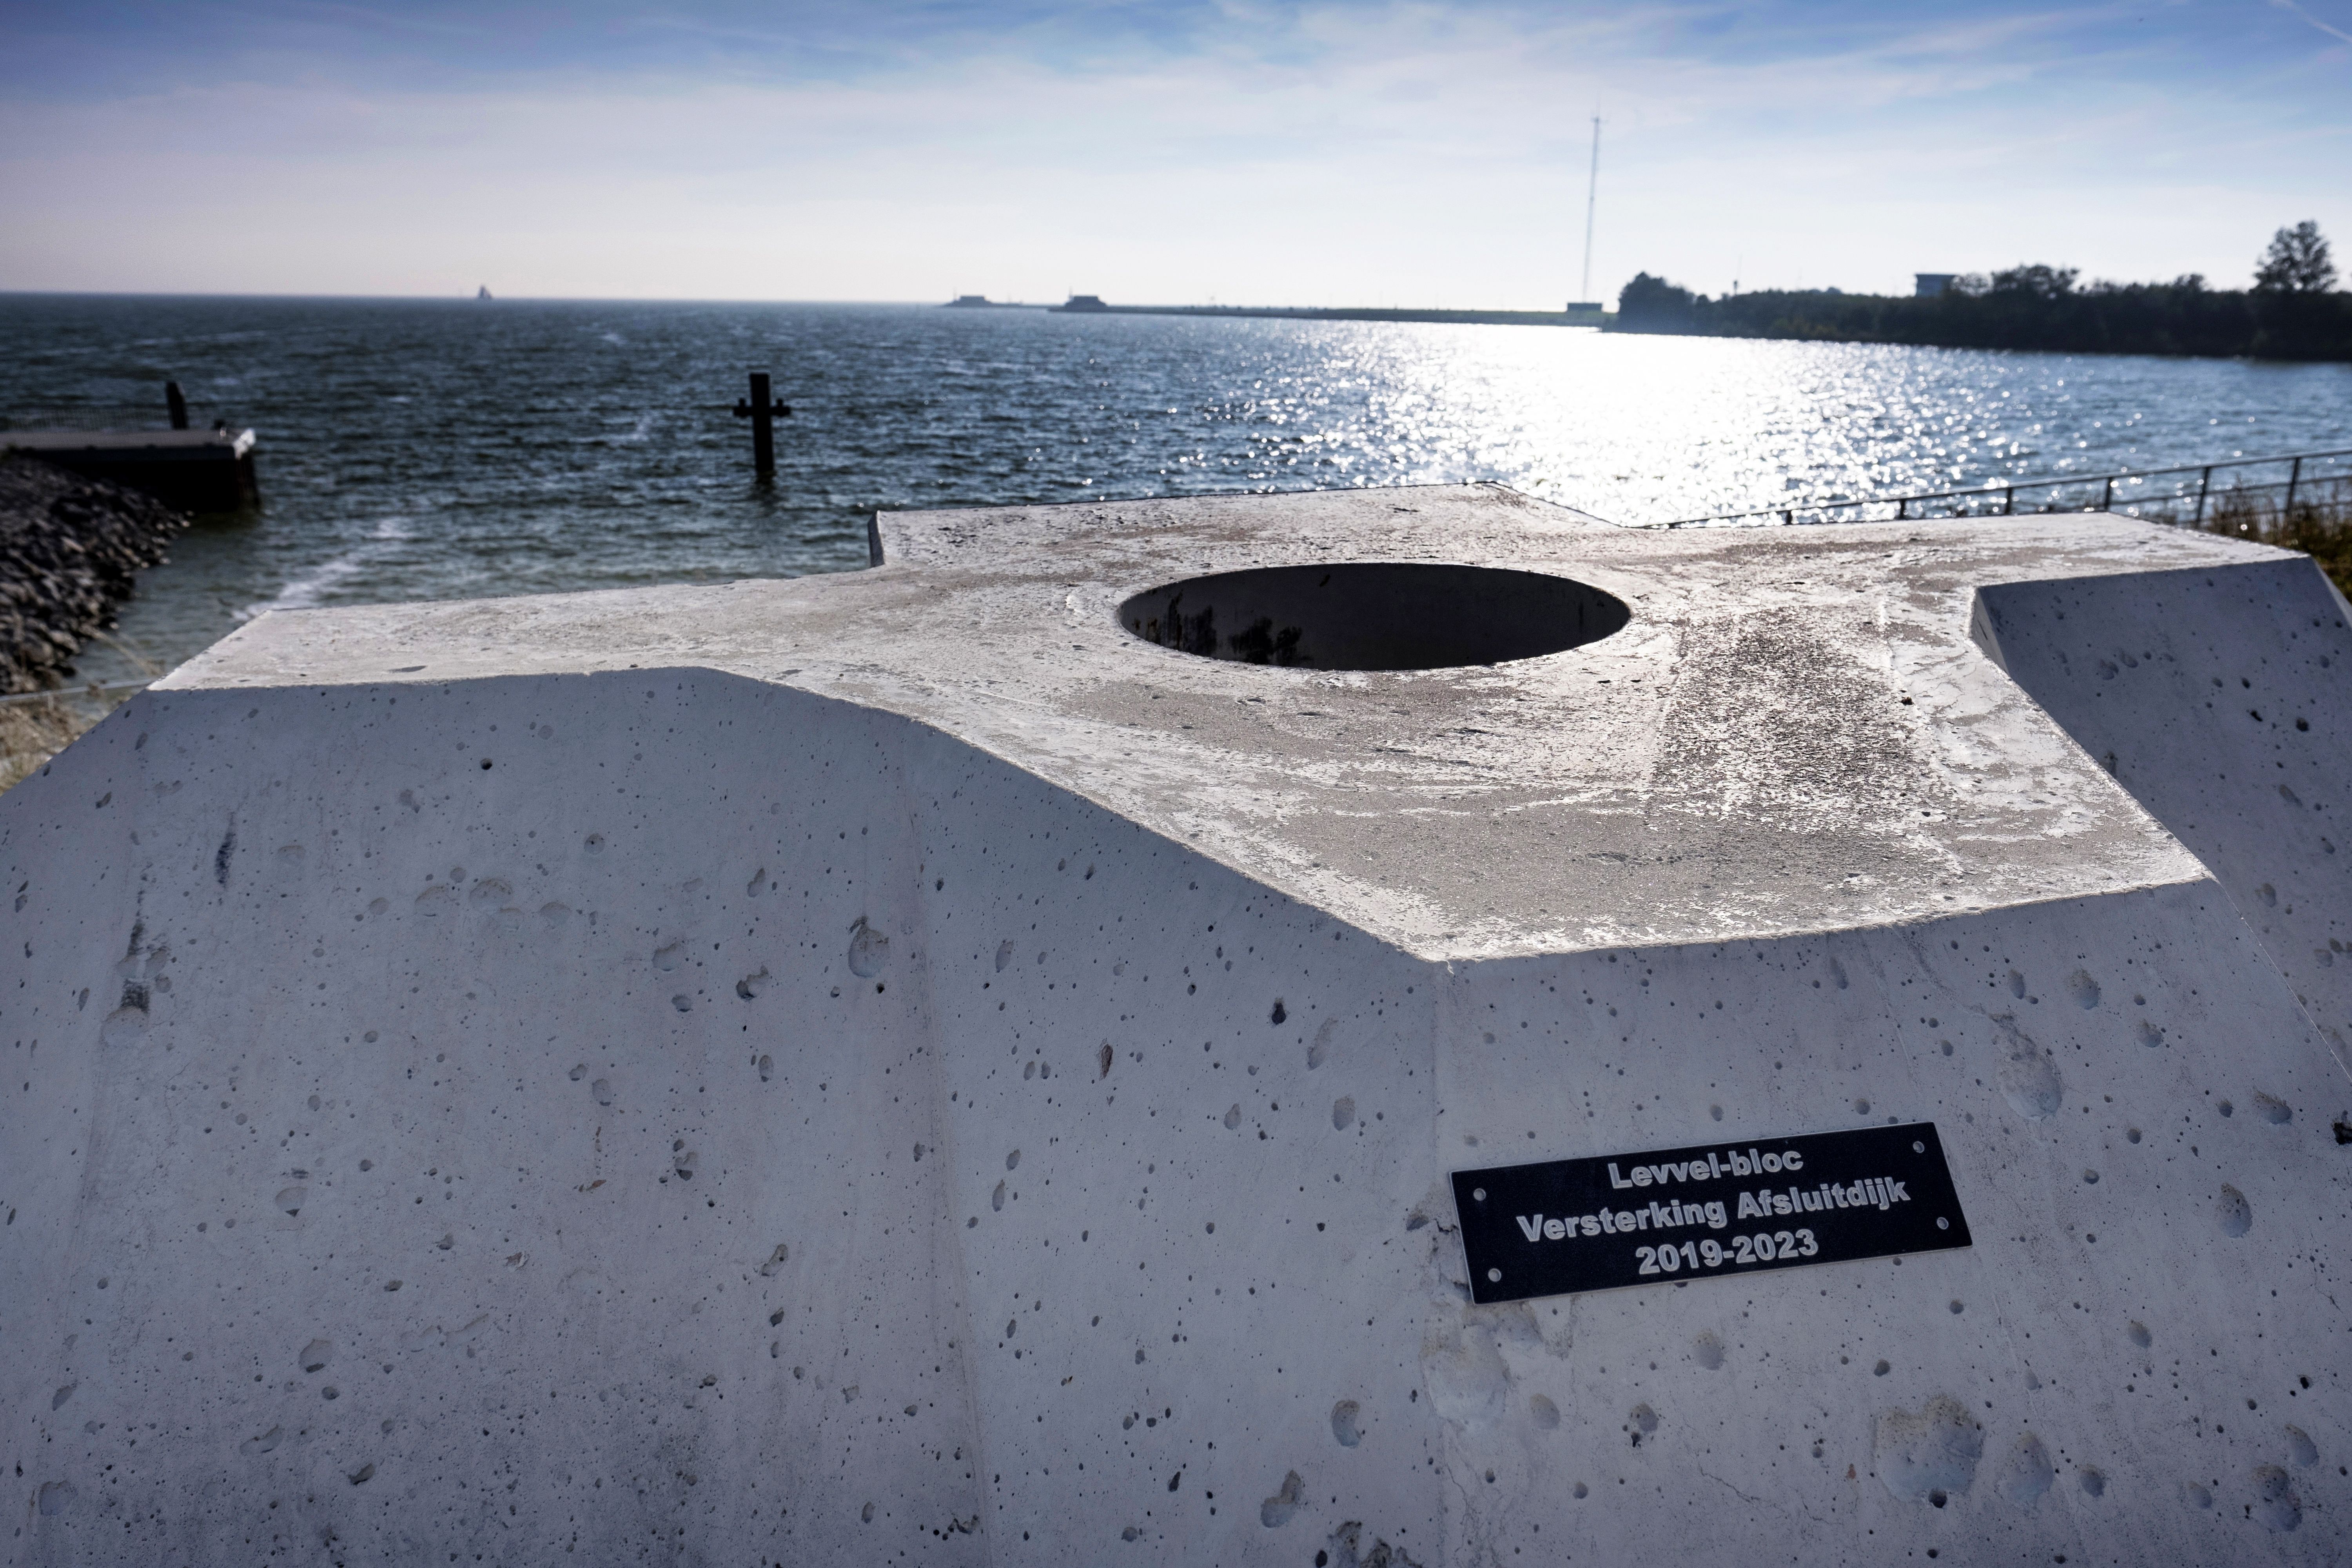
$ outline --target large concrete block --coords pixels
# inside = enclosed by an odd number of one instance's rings
[[[22,1504],[9,1562],[411,1561],[1444,1563],[1579,1561],[2334,1561],[2352,1459],[2338,1242],[2347,1213],[2347,1080],[2346,609],[2307,560],[2104,516],[1665,535],[1622,531],[1488,488],[885,516],[872,571],[844,578],[265,616],[131,704],[0,803],[8,1093],[0,1118],[0,1405]],[[1937,1127],[1972,1247],[1484,1306],[1472,1302],[1450,1172],[1909,1121]],[[1570,580],[1485,586],[1465,566]]]

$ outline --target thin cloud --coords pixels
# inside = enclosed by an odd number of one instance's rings
[[[486,36],[489,29],[476,22],[452,22],[426,16],[352,5],[314,4],[297,7],[298,12],[323,20],[351,22],[368,27],[445,37],[476,38]]]
[[[2276,8],[2289,12],[2315,28],[2343,42],[2352,43],[2352,35],[2314,16],[2294,0],[2271,0]]]
[[[2031,258],[2110,277],[2242,276],[2245,254],[2283,220],[2352,227],[2338,171],[2347,135],[2332,49],[2283,50],[2290,20],[2236,17],[2242,48],[2187,26],[2147,30],[2097,11],[1903,12],[1825,1],[1796,19],[1637,3],[1604,13],[1403,0],[1231,0],[1160,9],[1157,37],[1127,26],[1132,8],[1097,6],[1076,31],[1032,0],[1011,28],[970,30],[968,0],[885,7],[908,28],[857,25],[853,5],[820,0],[793,14],[793,45],[758,36],[752,11],[680,19],[653,5],[551,37],[509,30],[482,50],[401,53],[309,31],[273,52],[52,92],[0,92],[0,176],[26,219],[0,228],[0,287],[331,290],[698,297],[924,298],[958,287],[1035,300],[1066,285],[1122,299],[1542,305],[1568,297],[1580,259],[1588,112],[1607,116],[1594,293],[1606,297],[1638,267],[1714,292],[1731,280],[1906,289],[1913,269],[1981,270]],[[356,30],[382,0],[245,1]]]

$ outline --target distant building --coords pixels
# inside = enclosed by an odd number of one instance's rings
[[[950,302],[951,308],[984,308],[990,306],[991,302],[984,295],[975,294],[965,294],[958,296]]]
[[[1920,298],[1936,298],[1950,292],[1958,274],[1915,273],[1915,296]]]
[[[1072,294],[1061,310],[1066,311],[1106,311],[1110,308],[1096,294]]]
[[[1565,313],[1573,316],[1588,315],[1597,317],[1605,314],[1606,307],[1603,301],[1569,301],[1565,307]]]

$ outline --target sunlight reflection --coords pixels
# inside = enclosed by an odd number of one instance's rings
[[[1157,470],[1170,490],[1496,480],[1621,521],[1647,522],[1780,503],[1976,485],[2000,479],[2206,458],[2325,438],[2326,416],[2263,420],[2252,448],[2242,433],[2254,420],[2223,430],[2224,385],[2250,370],[2236,363],[2044,356],[1480,328],[1175,322],[1174,330],[1224,340],[1191,345],[1248,390],[1198,411],[1210,437]]]

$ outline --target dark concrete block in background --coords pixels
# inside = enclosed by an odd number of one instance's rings
[[[257,495],[253,453],[257,439],[252,430],[171,430],[151,431],[0,431],[0,449],[25,451],[84,477],[110,480],[145,491],[174,506],[199,511],[230,510],[253,500]]]

